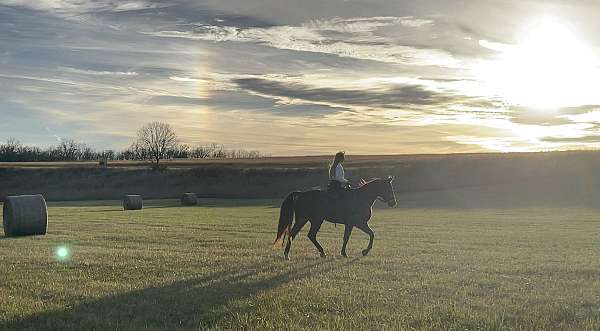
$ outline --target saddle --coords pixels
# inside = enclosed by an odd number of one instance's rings
[[[354,193],[352,189],[343,187],[341,182],[332,180],[328,183],[327,188],[327,195],[331,208],[333,209],[336,216],[343,216],[353,211],[353,207]]]

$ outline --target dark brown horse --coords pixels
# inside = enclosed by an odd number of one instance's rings
[[[396,201],[392,186],[392,178],[384,179],[376,179],[363,183],[360,187],[348,190],[338,197],[329,192],[321,190],[313,190],[301,192],[296,191],[289,194],[281,205],[280,217],[275,245],[283,245],[287,235],[288,240],[284,253],[285,258],[288,259],[293,239],[307,222],[311,223],[308,237],[315,246],[323,258],[327,256],[317,239],[317,233],[325,220],[333,223],[344,224],[345,228],[341,253],[342,257],[347,257],[346,250],[347,243],[355,226],[370,236],[368,247],[362,251],[363,256],[367,256],[373,246],[374,233],[368,224],[372,214],[372,207],[376,199],[384,201],[391,207],[396,206]],[[295,215],[295,222],[292,227]]]

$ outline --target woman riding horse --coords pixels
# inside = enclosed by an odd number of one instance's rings
[[[335,154],[334,160],[331,164],[329,170],[329,189],[337,190],[349,186],[349,181],[345,178],[345,174],[344,169],[342,165],[345,160],[345,152],[341,151]]]
[[[347,244],[354,226],[368,234],[370,239],[367,248],[362,251],[363,256],[368,255],[373,245],[374,233],[367,224],[371,217],[373,203],[378,199],[384,201],[391,207],[396,206],[396,201],[392,186],[392,176],[387,179],[375,179],[365,183],[357,188],[348,190],[348,194],[344,194],[344,199],[339,203],[332,204],[330,194],[325,191],[317,189],[303,192],[296,191],[289,194],[281,205],[277,236],[274,245],[283,245],[287,235],[288,240],[284,252],[284,257],[288,260],[292,242],[300,230],[307,222],[311,223],[308,237],[317,249],[322,257],[326,257],[324,250],[317,240],[317,233],[325,220],[331,222],[345,225],[344,238],[341,253],[342,257],[347,257],[346,250]]]

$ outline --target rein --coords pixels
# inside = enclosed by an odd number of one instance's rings
[[[371,187],[371,184],[375,183],[375,179],[374,181],[366,182],[362,179],[361,178],[361,183],[364,183],[363,186],[359,187],[359,190],[364,189],[365,190],[365,194],[369,194],[374,195],[373,199],[388,204],[392,202],[394,200],[390,199],[387,199],[383,197],[380,196],[381,192],[376,192],[374,191],[378,188],[374,187]]]

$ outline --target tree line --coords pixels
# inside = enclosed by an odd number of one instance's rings
[[[180,143],[171,125],[159,122],[153,122],[142,127],[138,132],[137,137],[127,149],[119,151],[110,149],[98,151],[84,143],[71,139],[60,139],[57,145],[41,148],[37,146],[28,146],[12,138],[0,145],[0,162],[33,162],[72,161],[151,160],[158,165],[160,160],[169,159],[244,158],[257,158],[265,156],[258,151],[239,149],[227,149],[223,145],[214,143],[206,146],[196,146]]]

